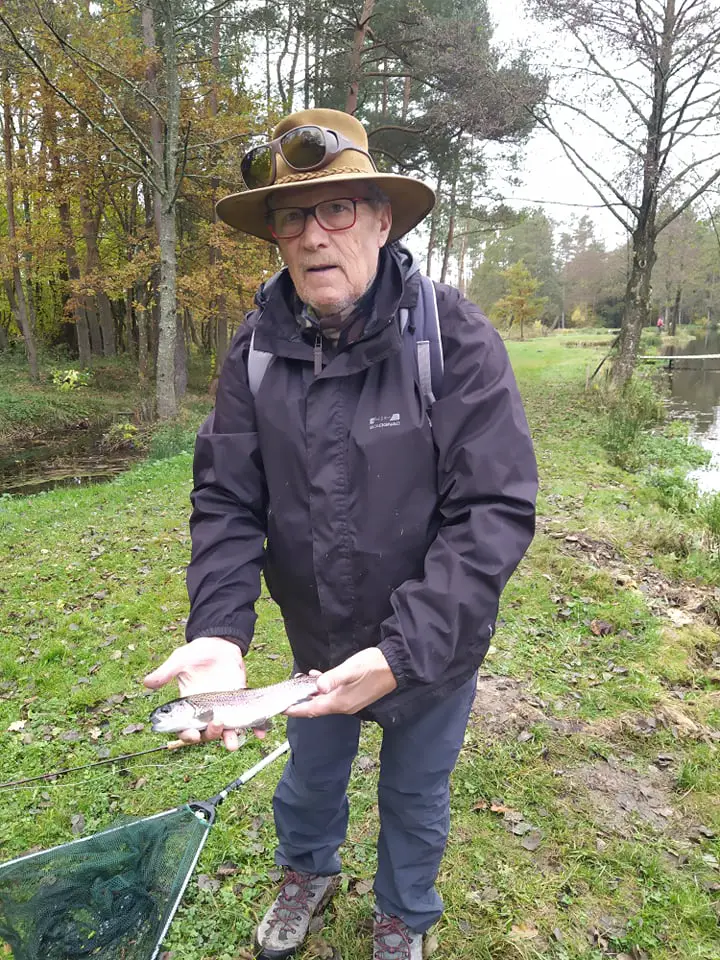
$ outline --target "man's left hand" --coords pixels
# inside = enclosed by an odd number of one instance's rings
[[[349,658],[339,666],[317,676],[318,694],[307,702],[292,707],[285,711],[288,716],[302,718],[312,718],[333,714],[354,714],[396,689],[397,682],[382,652],[376,647],[363,650]]]

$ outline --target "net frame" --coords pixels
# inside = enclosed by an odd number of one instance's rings
[[[61,851],[65,852],[82,844],[103,839],[130,829],[135,829],[140,825],[148,823],[189,810],[196,818],[207,826],[199,840],[197,848],[181,882],[174,900],[171,904],[153,950],[146,960],[156,960],[164,940],[173,921],[208,838],[216,816],[217,809],[231,792],[241,787],[290,748],[288,740],[286,740],[244,773],[225,787],[217,794],[205,801],[192,801],[158,813],[134,819],[130,823],[116,825],[80,838],[42,850],[22,855],[0,864],[0,875],[5,870],[22,863],[29,863],[33,860],[42,857],[46,859]]]

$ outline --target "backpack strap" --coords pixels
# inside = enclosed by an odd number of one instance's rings
[[[254,398],[256,396],[264,376],[268,367],[274,358],[274,354],[256,349],[254,344],[255,330],[253,330],[251,339],[247,365],[248,381],[251,392]]]
[[[412,312],[413,325],[409,324],[411,311],[406,308],[399,310],[399,320],[401,333],[405,342],[413,341],[416,349],[418,376],[422,394],[428,407],[432,405],[440,391],[442,381],[444,366],[437,300],[433,282],[428,277],[421,275],[417,303]]]

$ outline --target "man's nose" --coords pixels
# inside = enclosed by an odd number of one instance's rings
[[[328,235],[326,231],[320,226],[314,213],[309,213],[306,218],[304,231],[302,236],[303,244],[311,248],[323,245],[327,242]]]

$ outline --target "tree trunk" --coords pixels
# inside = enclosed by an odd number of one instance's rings
[[[17,245],[13,167],[12,122],[9,72],[5,71],[3,77],[3,141],[5,165],[6,200],[8,238],[10,242],[10,253],[12,260],[12,282],[15,301],[15,311],[16,319],[24,340],[31,380],[38,380],[38,367],[35,340],[27,309],[27,303],[20,269]]]
[[[410,103],[411,91],[411,79],[409,75],[404,78],[403,94],[402,117],[403,124],[406,121]]]
[[[436,189],[436,195],[437,201],[434,206],[431,215],[426,266],[426,273],[428,277],[431,274],[432,260],[437,237],[437,222],[442,186],[442,173],[439,173]]]
[[[375,0],[363,0],[363,7],[359,18],[356,23],[350,59],[350,85],[346,102],[345,111],[350,114],[355,114],[358,103],[358,96],[361,71],[361,62],[362,52],[370,20],[372,16],[375,3]]]
[[[458,175],[457,165],[453,172],[453,178],[451,186],[450,201],[450,211],[448,231],[441,272],[440,282],[445,283],[449,266],[449,262],[453,247],[454,239],[456,200],[456,191]]]
[[[216,297],[214,306],[215,338],[216,347],[214,376],[218,376],[226,355],[228,346],[227,309],[226,298],[224,292],[219,292]],[[213,36],[212,49],[213,83],[210,101],[210,111],[212,118],[216,117],[218,112],[217,83],[220,73],[220,12],[216,16]],[[222,262],[222,252],[218,245],[213,242],[210,247],[209,254],[211,272],[216,275],[215,267]],[[220,221],[215,208],[219,186],[219,178],[213,176],[211,182],[213,221],[216,225]]]
[[[458,261],[458,288],[461,294],[464,296],[466,292],[465,273],[465,262],[467,243],[467,234],[465,231],[462,235],[460,251]],[[467,230],[467,224],[465,229]]]
[[[57,146],[56,122],[51,100],[51,94],[47,89],[43,89],[43,116],[49,152],[53,192],[54,190],[65,251],[65,259],[69,281],[79,281],[80,272],[72,226],[70,208],[62,178],[61,161]],[[79,365],[84,368],[89,365],[91,357],[90,335],[86,318],[79,294],[72,293],[73,314],[76,330]]]
[[[85,189],[81,186],[79,190],[83,234],[86,247],[86,257],[85,272],[95,278],[93,283],[97,287],[100,280],[102,269],[98,245],[98,218],[94,215]],[[98,327],[102,341],[102,356],[114,356],[116,352],[114,323],[109,299],[105,291],[101,289],[97,289],[95,294],[93,312],[99,319]]]
[[[162,186],[162,190],[154,190],[154,208],[160,253],[159,314],[156,377],[157,415],[162,419],[173,418],[178,412],[176,381],[181,385],[182,375],[178,368],[179,360],[176,356],[177,330],[176,284],[177,276],[175,200],[177,157],[179,137],[179,115],[180,93],[177,63],[177,44],[171,7],[165,7],[168,12],[162,29],[166,109],[164,137],[159,117],[151,112],[151,126],[154,178]],[[142,16],[144,38],[147,49],[154,54],[156,50],[155,26],[152,7],[149,0],[143,7]],[[148,79],[151,94],[157,103],[156,64],[151,60]]]
[[[643,170],[643,185],[636,226],[632,236],[632,263],[626,291],[625,306],[617,356],[613,368],[613,379],[621,386],[631,377],[636,364],[642,330],[649,318],[652,270],[656,259],[656,223],[662,142],[667,101],[667,93],[676,21],[675,0],[665,0],[664,19],[659,52],[654,68],[652,109],[648,119]]]
[[[682,289],[679,284],[676,293],[674,305],[671,316],[670,327],[670,331],[673,336],[676,334],[677,327],[681,321],[681,311]]]
[[[633,235],[633,258],[625,296],[625,309],[619,343],[618,357],[613,368],[613,378],[619,384],[625,383],[632,375],[636,364],[642,331],[648,322],[650,305],[652,269],[656,258],[654,230],[647,223],[644,228],[638,229]]]

